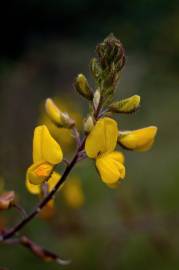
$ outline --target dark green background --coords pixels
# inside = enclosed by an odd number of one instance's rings
[[[88,64],[97,43],[104,39],[111,31],[124,43],[127,56],[127,62],[122,74],[117,95],[122,98],[138,93],[142,98],[142,105],[138,114],[118,117],[119,124],[122,129],[137,128],[153,124],[157,125],[159,129],[155,145],[150,152],[142,153],[131,152],[126,154],[127,177],[117,190],[111,190],[102,184],[95,171],[94,164],[90,161],[83,162],[76,170],[82,180],[86,198],[84,207],[75,211],[67,208],[58,197],[58,216],[48,222],[36,218],[24,231],[34,240],[55,251],[65,258],[72,258],[72,264],[64,269],[116,269],[175,270],[179,269],[179,206],[179,174],[178,159],[179,149],[178,145],[179,131],[179,29],[179,10],[178,1],[155,0],[97,1],[92,0],[60,1],[55,0],[37,1],[12,1],[1,7],[0,80],[0,174],[6,181],[6,189],[15,189],[27,209],[31,209],[37,200],[25,191],[24,182],[26,168],[31,162],[31,149],[33,129],[38,120],[41,102],[48,96],[67,96],[78,103],[86,115],[87,107],[85,101],[74,93],[72,86],[73,78],[81,71],[93,82],[88,70]],[[21,247],[0,245],[0,266],[7,267],[11,270],[27,269],[57,269],[62,268],[54,263],[46,264]],[[15,222],[15,215],[8,213],[9,225]]]

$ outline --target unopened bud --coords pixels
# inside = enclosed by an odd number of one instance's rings
[[[73,119],[70,117],[68,113],[64,112],[65,113],[61,113],[61,125],[65,128],[72,128],[73,127],[75,123]]]
[[[136,95],[132,96],[126,99],[124,99],[120,101],[115,102],[110,105],[109,106],[109,111],[117,113],[130,113],[135,112],[138,108],[140,104],[140,96]]]
[[[13,206],[15,199],[15,193],[14,191],[10,191],[8,192],[4,192],[0,197],[0,210],[4,210],[8,209],[12,206]]]
[[[78,92],[81,95],[89,100],[92,100],[93,96],[92,90],[91,90],[87,80],[85,76],[83,74],[79,74],[76,79],[74,84],[75,88]]]
[[[93,127],[94,125],[94,124],[92,116],[89,116],[84,123],[84,131],[87,133],[89,133]]]
[[[94,94],[93,101],[93,103],[95,110],[98,108],[100,101],[101,95],[99,89],[97,89]]]
[[[74,120],[70,118],[70,116],[65,112],[61,112],[60,110],[53,101],[52,99],[48,98],[45,103],[45,106],[47,114],[53,123],[59,127],[70,128],[74,125]]]
[[[115,71],[115,72],[119,72],[123,67],[125,63],[125,54],[123,46],[121,42],[112,34],[110,34],[102,43],[98,44],[97,48],[96,49],[99,59],[100,64],[103,69],[111,70],[112,66]]]
[[[61,113],[59,109],[53,101],[52,99],[48,98],[47,98],[45,103],[45,107],[47,114],[52,121],[53,122],[58,125],[61,125]]]

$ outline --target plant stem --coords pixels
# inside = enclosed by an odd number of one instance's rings
[[[9,230],[2,235],[0,235],[0,241],[3,241],[8,239],[12,237],[36,216],[41,210],[52,198],[62,184],[64,183],[72,169],[74,167],[78,160],[78,156],[79,152],[84,148],[85,138],[86,140],[85,136],[81,143],[77,150],[77,151],[70,163],[67,166],[61,178],[52,190],[51,192],[46,195],[34,209],[31,213],[22,219],[19,223]]]

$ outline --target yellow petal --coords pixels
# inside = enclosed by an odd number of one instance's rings
[[[119,133],[119,137],[118,139],[119,143],[123,145],[125,147],[132,150],[142,151],[146,151],[150,149],[153,144],[157,131],[157,127],[153,126],[150,126],[148,127],[132,131],[127,131],[123,133]]]
[[[114,184],[121,179],[123,179],[125,176],[125,168],[123,164],[124,160],[123,155],[119,152],[114,152],[110,153],[106,153],[99,156],[96,160],[96,166],[98,170],[101,177],[102,181],[109,185]]]
[[[35,128],[34,134],[33,145],[33,159],[34,163],[41,161],[46,161],[52,164],[57,164],[61,162],[63,158],[63,154],[60,146],[54,139],[50,134],[46,126],[44,125],[43,125]]]
[[[59,109],[55,104],[52,99],[48,98],[47,100],[46,98],[45,106],[47,114],[52,121],[53,122],[58,125],[59,125],[63,124],[61,122],[61,113]]]
[[[86,140],[85,147],[86,152],[87,156],[91,158],[95,158],[101,153],[110,152],[114,150],[116,146],[117,143],[118,129],[116,121],[110,118],[106,117],[102,118],[96,122],[96,124],[92,129]]]
[[[41,193],[41,185],[37,185],[31,184],[31,183],[27,177],[26,182],[26,184],[25,182],[27,190],[31,193],[35,195],[37,195]]]
[[[53,167],[52,165],[46,162],[39,162],[41,163],[36,163],[30,166],[27,171],[26,177],[26,181],[29,181],[31,184],[38,185],[42,184],[45,180],[46,182],[50,176],[51,172],[52,174]]]
[[[48,183],[48,191],[50,192],[55,186],[61,177],[61,175],[59,173],[55,172],[53,172],[51,177],[49,178]]]

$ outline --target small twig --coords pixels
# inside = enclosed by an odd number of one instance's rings
[[[18,238],[14,238],[10,239],[3,241],[7,244],[19,244],[20,243],[20,239]]]
[[[70,164],[69,160],[65,159],[63,159],[63,163],[67,166]]]
[[[13,207],[24,217],[28,216],[27,215],[27,214],[24,208],[19,205],[15,204],[13,204]]]
[[[82,160],[86,159],[87,155],[86,157],[86,153],[83,149],[78,155],[78,159],[77,160],[78,162]]]
[[[20,239],[19,243],[23,246],[27,248],[35,255],[42,259],[42,260],[50,262],[50,261],[54,261],[59,264],[64,266],[69,264],[70,262],[70,260],[65,260],[61,259],[58,255],[44,248],[38,244],[29,239],[27,236],[21,236]]]

